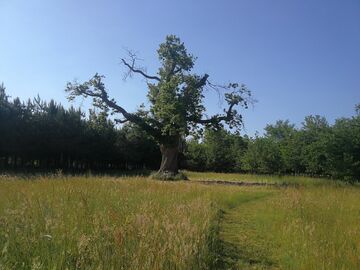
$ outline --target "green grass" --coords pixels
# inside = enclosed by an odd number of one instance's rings
[[[237,248],[237,257],[234,258],[236,269],[360,269],[360,207],[359,203],[360,191],[356,188],[317,187],[310,189],[303,188],[297,189],[286,189],[273,196],[268,197],[263,200],[253,200],[241,205],[227,214],[223,223],[222,237]]]
[[[4,176],[0,178],[0,269],[289,269],[360,269],[360,187],[335,183],[324,179],[226,174],[200,173],[186,172],[191,181],[171,182],[156,181],[143,177],[65,177],[60,175],[52,177],[21,178]],[[297,183],[286,187],[268,186],[229,186],[200,184],[195,180],[218,180],[275,183]]]
[[[211,235],[211,222],[217,214],[217,208],[212,206],[208,189],[202,186],[192,186],[182,183],[167,183],[136,178],[124,180],[81,178],[59,179],[46,179],[31,181],[12,179],[0,180],[0,269],[201,269],[205,269],[211,263],[211,259],[208,242]]]

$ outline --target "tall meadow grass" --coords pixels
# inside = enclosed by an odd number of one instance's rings
[[[200,173],[187,172],[191,181],[173,182],[156,181],[141,177],[67,177],[63,176],[23,178],[6,176],[0,177],[0,269],[235,269],[360,269],[360,187],[343,184],[323,179],[232,174]],[[220,180],[287,184],[271,186],[244,186],[204,185],[196,180]]]
[[[206,187],[181,183],[168,183],[146,180],[142,178],[134,178],[126,180],[80,178],[62,179],[19,180],[14,177],[0,180],[0,269],[205,269],[212,264],[213,257],[209,248],[209,241],[213,241],[211,233],[212,222],[216,219],[217,209],[211,201],[211,197]]]

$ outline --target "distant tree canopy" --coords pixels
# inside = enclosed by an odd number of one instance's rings
[[[241,128],[242,118],[235,108],[239,106],[247,107],[250,93],[244,85],[236,83],[221,86],[210,83],[208,74],[198,75],[192,72],[196,58],[188,53],[184,45],[179,38],[170,34],[159,47],[157,54],[160,62],[160,66],[156,75],[148,75],[143,68],[136,66],[136,55],[130,53],[130,59],[122,61],[131,75],[135,73],[140,75],[147,80],[148,92],[147,96],[150,103],[149,111],[144,108],[140,111],[135,113],[130,113],[117,103],[114,99],[110,98],[103,82],[104,76],[97,74],[87,82],[81,83],[68,83],[66,90],[69,94],[70,101],[78,96],[93,98],[93,105],[124,118],[118,122],[130,122],[139,127],[154,139],[160,146],[162,157],[159,174],[170,175],[176,175],[178,171],[178,161],[179,147],[182,140],[190,134],[199,131],[200,126],[219,128],[225,123],[232,128]],[[205,119],[205,107],[203,102],[205,86],[219,91],[224,89],[224,98],[228,106],[222,114],[218,114]]]

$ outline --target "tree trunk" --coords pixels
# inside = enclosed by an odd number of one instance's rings
[[[174,146],[170,146],[162,144],[160,145],[160,149],[162,156],[161,165],[159,170],[158,173],[169,173],[175,176],[178,172],[178,156],[179,150],[177,145]]]

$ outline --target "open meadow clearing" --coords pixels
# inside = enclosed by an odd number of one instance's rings
[[[359,89],[360,51],[360,1],[194,1],[81,1],[0,1],[0,56],[0,270],[311,270],[360,270],[360,93]]]
[[[188,172],[191,181],[163,182],[141,177],[68,177],[62,176],[25,178],[2,176],[0,182],[0,269],[360,269],[360,190],[358,186],[347,185],[322,179],[275,177],[196,173]],[[264,182],[269,183],[287,183],[287,186],[253,186],[205,185],[195,180],[215,180]],[[288,185],[293,181],[298,185]]]

